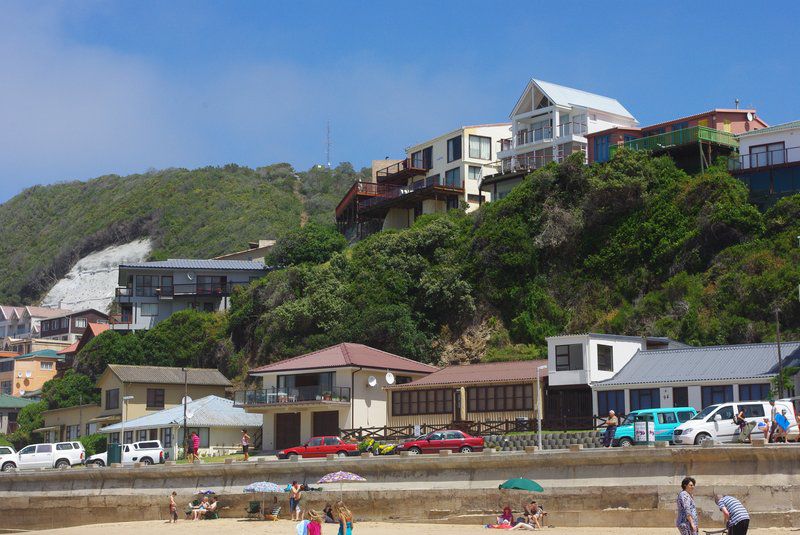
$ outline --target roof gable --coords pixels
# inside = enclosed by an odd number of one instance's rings
[[[258,427],[262,426],[262,414],[248,413],[242,408],[234,407],[234,401],[212,395],[187,403],[187,413],[192,414],[187,419],[187,425],[195,427],[232,427],[237,428]],[[132,430],[142,428],[164,427],[183,423],[184,413],[183,404],[143,416],[126,422],[124,428]],[[123,425],[119,423],[102,429],[101,432],[108,433],[119,431]]]
[[[539,360],[512,361],[456,365],[448,366],[426,376],[406,384],[387,387],[391,389],[401,389],[439,385],[464,385],[486,383],[519,383],[526,382],[530,383],[536,380],[538,366],[547,366],[547,359]],[[539,370],[539,378],[547,377],[547,369]]]
[[[198,386],[230,386],[231,382],[217,369],[195,368],[186,368],[186,377],[182,368],[176,367],[142,366],[114,364],[109,364],[98,380],[98,385],[107,373],[111,373],[124,383],[180,384],[184,384],[185,377],[189,385]]]
[[[517,115],[523,104],[538,104],[530,100],[536,88],[554,104],[564,106],[577,106],[608,113],[635,121],[633,115],[616,99],[561,85],[532,78],[513,109],[511,116]]]

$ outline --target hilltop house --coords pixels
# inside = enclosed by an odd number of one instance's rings
[[[491,195],[492,200],[501,199],[530,172],[552,162],[560,162],[575,152],[587,154],[588,134],[613,127],[636,127],[637,120],[615,99],[536,79],[531,79],[511,112],[511,137],[500,140],[497,156],[499,160],[499,172],[484,177],[480,185],[480,190]]]
[[[499,140],[508,134],[509,123],[464,126],[406,149],[406,158],[401,160],[373,161],[375,182],[356,182],[344,196],[335,210],[338,228],[345,234],[354,232],[361,237],[375,230],[408,228],[420,215],[447,211],[465,202],[468,211],[476,209],[483,200],[478,186],[486,173],[494,173],[494,148]]]
[[[261,388],[235,392],[235,405],[250,412],[263,414],[264,435],[263,448],[269,450],[295,446],[315,435],[338,435],[341,428],[385,426],[387,421],[387,395],[381,387],[387,385],[387,373],[391,373],[397,384],[407,383],[434,372],[437,368],[360,344],[345,343],[250,370],[250,376],[262,378]]]
[[[22,408],[34,402],[35,401],[10,395],[5,393],[0,393],[0,434],[7,434],[16,431],[17,427],[17,415]]]
[[[119,286],[116,290],[114,306],[119,308],[120,313],[111,317],[112,328],[119,330],[132,330],[149,329],[175,312],[189,308],[212,312],[227,310],[229,306],[230,296],[235,287],[248,284],[254,280],[264,276],[268,270],[262,262],[235,260],[211,260],[171,259],[171,260],[123,264],[119,266]]]
[[[40,329],[41,322],[46,319],[60,317],[71,312],[70,310],[57,308],[50,308],[31,306],[16,307],[12,306],[0,305],[0,334],[3,340],[3,349],[12,349],[20,353],[25,353],[46,348],[39,346],[33,348],[30,341],[41,338]]]

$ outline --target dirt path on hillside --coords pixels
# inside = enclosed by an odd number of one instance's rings
[[[298,179],[293,185],[293,192],[295,196],[301,204],[300,225],[302,228],[307,224],[309,217],[307,212],[305,208],[305,198],[300,189],[301,185]]]

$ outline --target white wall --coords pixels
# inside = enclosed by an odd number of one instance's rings
[[[610,379],[624,367],[636,352],[643,347],[643,340],[636,337],[629,337],[625,339],[621,337],[607,337],[584,335],[567,335],[569,336],[551,337],[547,339],[548,347],[548,377],[549,384],[554,386],[573,385],[587,385],[591,383]],[[583,370],[557,371],[556,367],[555,346],[571,344],[583,344]],[[613,372],[598,370],[597,351],[597,345],[607,345],[612,347],[613,365]]]
[[[784,142],[785,149],[797,148],[796,150],[788,150],[787,161],[792,162],[800,161],[800,127],[790,129],[770,132],[743,135],[738,138],[740,145],[739,154],[746,155],[750,154],[750,147],[757,145],[762,145],[772,143]]]

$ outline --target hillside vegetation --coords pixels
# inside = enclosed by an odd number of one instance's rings
[[[29,188],[0,206],[0,258],[0,303],[33,304],[85,254],[116,244],[147,236],[154,238],[153,258],[192,257],[206,258],[246,248],[247,242],[263,238],[278,238],[299,226],[304,210],[311,221],[332,224],[335,204],[357,176],[369,175],[369,169],[356,173],[350,164],[342,164],[335,169],[317,168],[298,173],[287,163],[254,169],[232,165],[194,169],[170,169],[127,176],[110,175],[83,182],[77,181]]]

